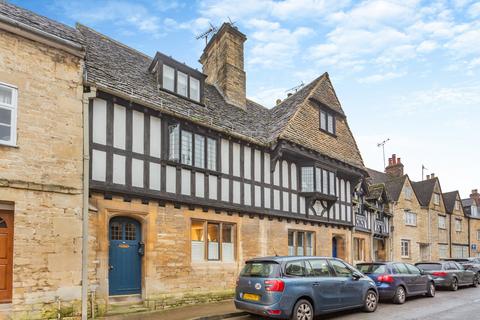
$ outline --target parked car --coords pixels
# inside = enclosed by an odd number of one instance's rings
[[[401,262],[378,262],[374,263],[363,263],[357,264],[357,269],[368,276],[375,281],[378,289],[380,299],[391,300],[397,304],[403,304],[408,296],[423,295],[430,297],[435,297],[435,286],[433,278],[413,265]]]
[[[479,283],[479,278],[477,273],[471,270],[467,270],[460,264],[454,261],[442,261],[440,262],[424,262],[415,264],[419,269],[432,276],[435,283],[436,287],[441,287],[448,288],[453,291],[458,290],[459,286],[472,286],[477,287]]]
[[[258,315],[284,319],[311,320],[317,315],[346,309],[361,308],[367,312],[373,312],[377,309],[378,293],[374,282],[347,263],[337,258],[323,257],[306,257],[294,256],[292,257],[271,257],[257,258],[247,261],[238,278],[234,302],[236,307],[241,310]]]
[[[480,276],[480,257],[471,257],[469,258],[456,258],[440,259],[443,261],[454,261],[459,263],[464,266],[465,269],[467,269],[471,270],[475,272]]]

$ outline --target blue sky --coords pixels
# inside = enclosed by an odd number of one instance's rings
[[[435,1],[420,1],[414,0],[392,1],[305,0],[263,1],[246,0],[170,1],[159,0],[141,1],[11,1],[16,4],[70,25],[79,22],[152,56],[158,50],[192,66],[202,69],[198,62],[205,41],[195,39],[195,35],[206,29],[209,22],[217,26],[231,18],[248,39],[245,45],[245,65],[247,76],[247,96],[268,107],[273,106],[276,99],[285,97],[287,89],[310,81],[325,71],[329,72],[367,166],[381,170],[383,166],[382,154],[376,143],[390,137],[386,147],[386,154],[396,153],[401,158],[410,177],[420,181],[422,164],[440,177],[443,191],[460,190],[462,197],[467,197],[471,189],[480,187],[479,152],[480,104],[480,2],[467,0]]]

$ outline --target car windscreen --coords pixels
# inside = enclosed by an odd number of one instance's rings
[[[357,268],[360,272],[364,273],[373,274],[380,274],[387,273],[387,270],[385,265],[383,264],[357,264]]]
[[[240,277],[252,277],[271,278],[280,277],[280,266],[278,263],[269,261],[248,261],[240,273]]]
[[[416,267],[422,270],[428,271],[441,270],[442,270],[442,264],[438,263],[419,263],[421,264],[416,264]]]

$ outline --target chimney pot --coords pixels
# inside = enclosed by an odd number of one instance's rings
[[[396,177],[400,177],[404,175],[404,167],[400,160],[400,158],[396,159],[396,154],[392,154],[392,157],[388,159],[389,162],[387,167],[385,169],[385,173],[386,173],[391,176]]]
[[[477,194],[478,193],[478,189],[473,189],[471,193],[473,194]]]
[[[431,176],[430,174],[431,179],[435,178],[435,173],[431,173]]]
[[[430,175],[428,175],[426,177],[428,181],[430,179]]]
[[[276,101],[276,105],[278,105],[283,101],[281,99],[277,99]]]

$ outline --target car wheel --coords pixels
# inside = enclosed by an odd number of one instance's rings
[[[436,292],[435,290],[435,286],[434,282],[430,282],[428,285],[428,288],[426,294],[427,297],[434,297]]]
[[[369,290],[365,298],[363,310],[366,312],[373,312],[377,309],[378,303],[378,297],[376,293],[372,290]]]
[[[473,278],[473,280],[472,287],[476,287],[475,288],[479,286],[479,280],[480,282],[479,275],[477,274],[475,274]]]
[[[294,320],[313,320],[314,318],[313,308],[310,302],[302,299],[297,302],[294,307],[291,319]]]
[[[451,283],[450,290],[453,291],[457,291],[458,289],[458,280],[455,278],[453,278]]]
[[[406,298],[406,294],[405,289],[401,286],[399,286],[396,290],[393,299],[393,303],[397,304],[401,304],[405,303]]]

